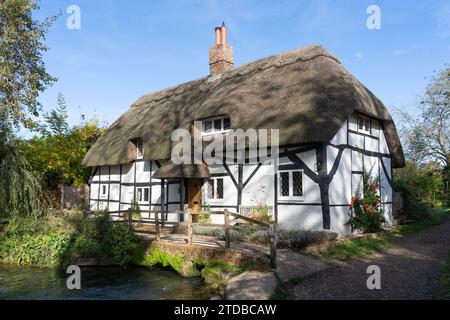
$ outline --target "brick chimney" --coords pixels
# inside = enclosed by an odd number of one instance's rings
[[[233,46],[227,44],[227,29],[224,22],[221,27],[215,27],[215,45],[210,48],[210,57],[209,61],[210,67],[210,75],[214,76],[222,73],[233,68],[234,61],[233,50]]]

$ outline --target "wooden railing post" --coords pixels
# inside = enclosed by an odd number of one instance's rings
[[[155,213],[155,227],[156,237],[156,241],[160,241],[160,231],[159,218],[159,214],[156,210]]]
[[[277,224],[273,223],[269,225],[269,229],[268,232],[270,247],[270,265],[272,269],[276,269],[277,267]]]
[[[192,227],[193,220],[192,215],[192,211],[188,209],[187,211],[188,217],[188,231],[187,229],[188,237],[188,245],[192,245],[193,240],[192,242],[193,226]]]
[[[225,209],[224,212],[224,228],[226,247],[227,248],[229,249],[230,247],[230,239],[229,222],[229,214],[228,209]]]
[[[132,222],[132,210],[130,207],[128,210],[128,222],[131,226]]]

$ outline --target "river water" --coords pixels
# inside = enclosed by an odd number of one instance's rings
[[[66,283],[68,274],[50,269],[33,267],[23,267],[0,264],[0,299],[137,299],[141,300],[154,299],[208,299],[215,295],[213,291],[202,283],[201,279],[184,279],[173,271],[156,268],[147,269],[139,268],[98,267],[81,269],[81,289],[68,290]]]

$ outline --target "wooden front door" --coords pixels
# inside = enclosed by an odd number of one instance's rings
[[[188,179],[188,207],[194,212],[198,212],[201,210],[202,206],[202,186],[203,180],[201,179]]]

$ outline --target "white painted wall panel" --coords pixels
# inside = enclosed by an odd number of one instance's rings
[[[323,224],[322,211],[320,206],[305,206],[283,205],[279,205],[278,210],[278,221],[281,229],[292,230],[322,230]]]
[[[352,195],[356,195],[357,194],[362,195],[363,189],[363,175],[361,174],[352,174]]]
[[[365,149],[374,152],[378,152],[379,139],[374,139],[369,137],[365,137]]]
[[[386,175],[383,169],[381,168],[380,167],[381,177],[381,201],[384,202],[391,202],[393,201],[392,196],[392,189],[386,177]],[[391,175],[390,169],[391,161],[389,158],[382,158],[383,162],[387,170],[387,176],[390,177]]]
[[[122,183],[134,183],[134,165],[132,164],[124,164],[122,167]]]
[[[159,204],[161,200],[161,186],[159,185],[154,185],[152,186],[151,195],[151,202],[154,204]]]
[[[110,200],[119,200],[119,190],[120,186],[119,184],[111,183],[110,186]]]
[[[315,150],[311,150],[306,152],[300,153],[298,153],[297,156],[306,164],[309,169],[316,172],[317,171],[317,167],[316,162],[317,164],[316,156],[316,152]]]
[[[330,185],[329,190],[329,200],[330,204],[346,204],[350,203],[351,195],[351,150],[347,149],[343,151],[338,169]]]
[[[93,199],[98,199],[99,184],[95,183],[94,185],[94,183],[90,185],[90,198]]]
[[[374,177],[378,177],[378,158],[365,155],[364,158],[364,168],[366,172],[370,172],[370,174]]]
[[[351,170],[354,171],[363,171],[363,155],[357,151],[351,150]]]
[[[274,182],[273,169],[268,165],[262,165],[258,170],[251,180],[244,189],[242,193],[242,206],[256,206],[258,201],[266,204],[269,206],[273,206],[274,190]]]
[[[134,187],[130,186],[126,186],[122,185],[121,192],[121,202],[130,203],[134,202],[133,201],[134,195]]]
[[[392,225],[393,223],[393,209],[392,211],[393,205],[391,204],[383,204],[382,207],[383,212],[386,222],[387,225]]]
[[[385,138],[384,132],[380,132],[380,153],[388,154],[390,153],[388,145]]]
[[[377,137],[379,137],[380,132],[380,122],[376,119],[372,119],[371,122],[371,135]]]
[[[364,149],[364,136],[350,132],[349,135],[349,145],[362,149]]]
[[[348,206],[344,206],[346,207],[331,207],[330,209],[330,213],[331,231],[336,232],[340,237],[347,236],[351,234],[351,227],[345,224],[349,221],[350,215],[350,210]]]
[[[148,161],[139,161],[141,162],[136,162],[136,182],[149,182],[150,180],[150,162]]]

